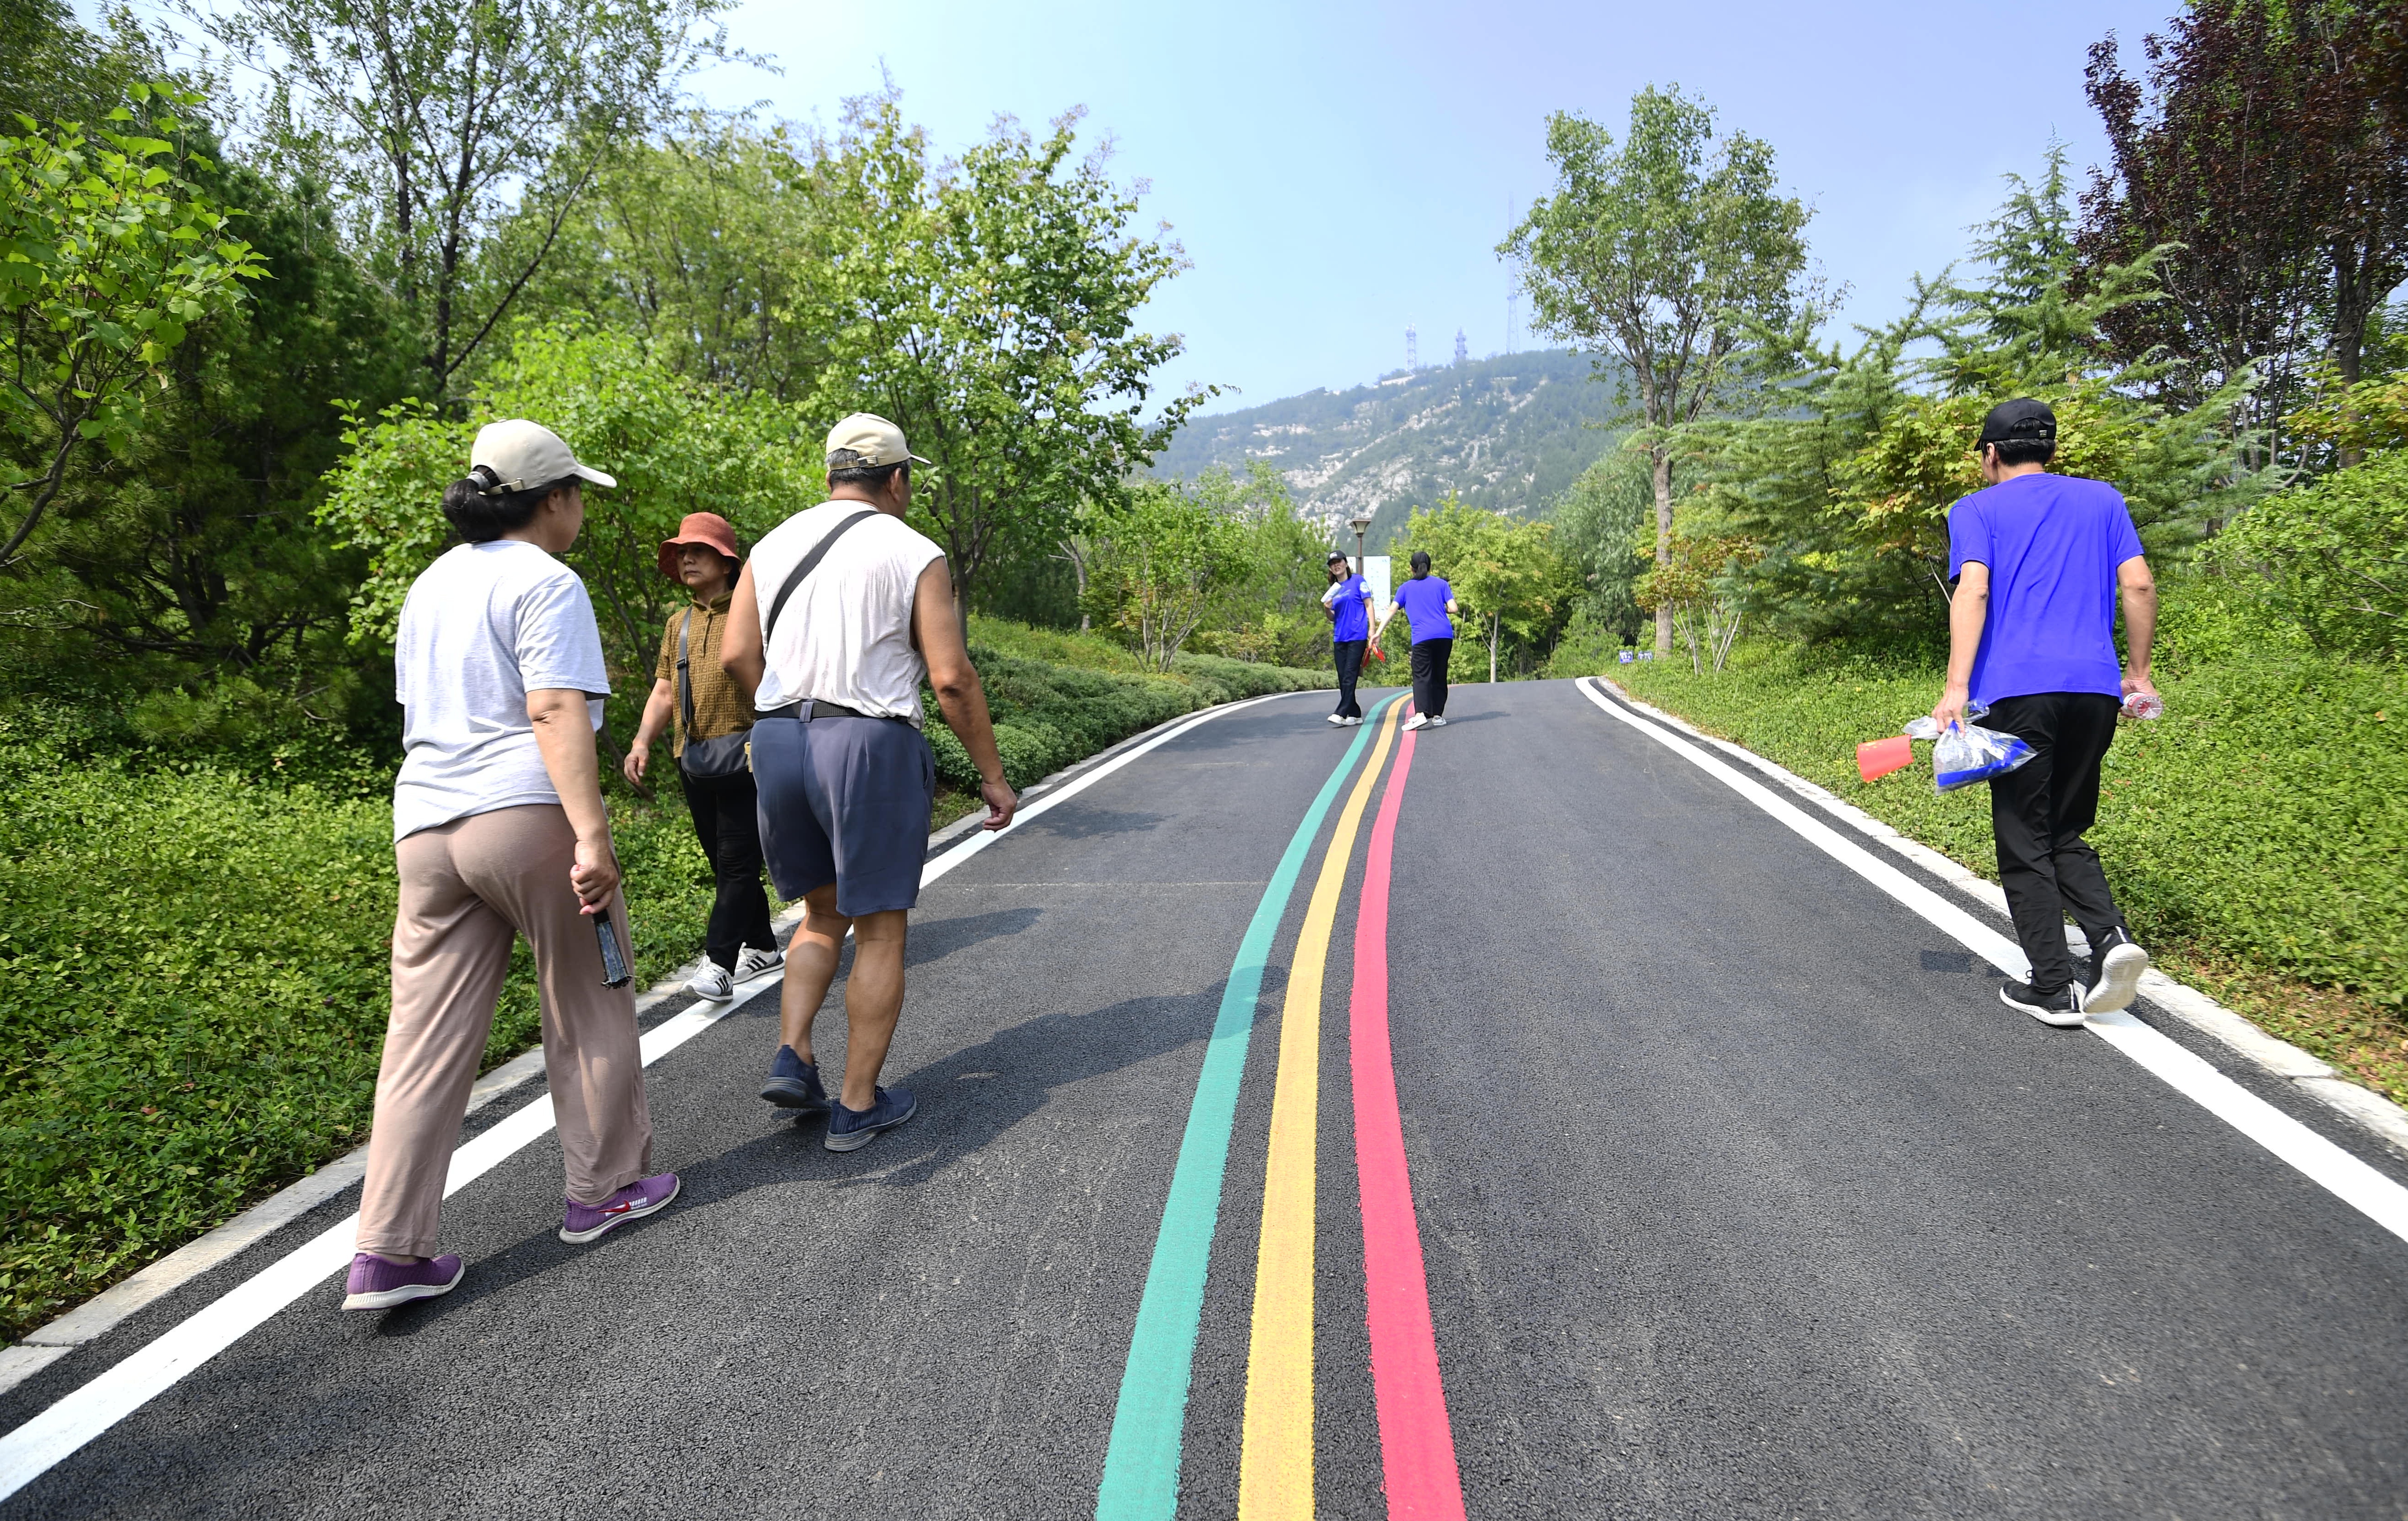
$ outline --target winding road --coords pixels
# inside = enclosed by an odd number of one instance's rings
[[[675,1208],[582,1248],[557,1241],[559,1161],[539,1082],[471,1116],[444,1230],[470,1270],[455,1294],[376,1316],[337,1311],[354,1185],[0,1396],[0,1517],[765,1516],[1151,1518],[1960,1516],[2387,1518],[2408,1514],[2408,1165],[2148,1009],[2066,1032],[1999,1003],[2016,961],[2003,917],[1736,757],[1663,725],[1592,682],[1460,687],[1443,729],[1402,732],[1393,693],[1360,729],[1331,729],[1324,693],[1262,699],[1184,721],[1058,783],[1009,833],[937,844],[910,949],[911,990],[887,1072],[922,1099],[910,1125],[844,1156],[753,1096],[777,1036],[774,983],[716,1018],[672,999],[647,1013],[657,1160],[685,1180]]]

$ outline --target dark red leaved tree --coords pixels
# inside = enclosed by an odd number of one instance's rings
[[[2195,7],[2144,44],[2146,82],[2124,72],[2113,35],[2091,49],[2086,90],[2109,134],[2112,165],[2093,171],[2078,246],[2089,265],[2123,262],[2166,242],[2184,246],[2163,267],[2165,301],[2123,309],[2107,319],[2108,337],[2128,360],[2156,348],[2173,363],[2166,380],[2177,405],[2197,399],[2250,363],[2258,366],[2261,386],[2243,423],[2265,429],[2271,446],[2278,419],[2298,404],[2303,371],[2321,349],[2345,381],[2357,380],[2369,321],[2408,271],[2408,115],[2400,100],[2399,44],[2408,33],[2408,0],[2304,5],[2236,0]]]

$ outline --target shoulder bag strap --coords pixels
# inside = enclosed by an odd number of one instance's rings
[[[877,509],[867,508],[839,521],[803,558],[790,574],[771,603],[764,624],[763,650],[766,658],[778,617],[790,597],[801,583],[817,567],[838,539],[857,524],[877,514]]]
[[[678,659],[676,663],[680,709],[684,735],[691,739],[695,725],[689,671],[688,640],[693,610],[688,608],[680,627]]]

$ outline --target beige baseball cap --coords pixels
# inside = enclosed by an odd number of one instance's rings
[[[578,462],[566,444],[550,429],[528,420],[515,419],[487,424],[480,430],[472,447],[470,470],[483,465],[498,478],[497,491],[514,493],[549,485],[574,477],[601,487],[615,487],[616,478]]]
[[[895,423],[874,414],[856,413],[840,420],[828,433],[825,445],[826,464],[829,469],[872,468],[899,463],[907,459],[924,465],[933,463],[910,452],[902,432]]]

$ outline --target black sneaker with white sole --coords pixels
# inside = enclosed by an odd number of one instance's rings
[[[2052,1026],[2071,1027],[2082,1026],[2086,1017],[2083,1001],[2085,991],[2079,983],[2073,983],[2045,994],[2037,992],[2025,983],[2010,980],[2000,987],[2000,997],[2009,1007],[2020,1010]]]
[[[2139,980],[2151,963],[2147,953],[2133,940],[2128,930],[2119,928],[2109,935],[2106,945],[2094,947],[2091,984],[2084,998],[2083,1007],[2086,1013],[2109,1012],[2128,1009],[2136,995]]]

